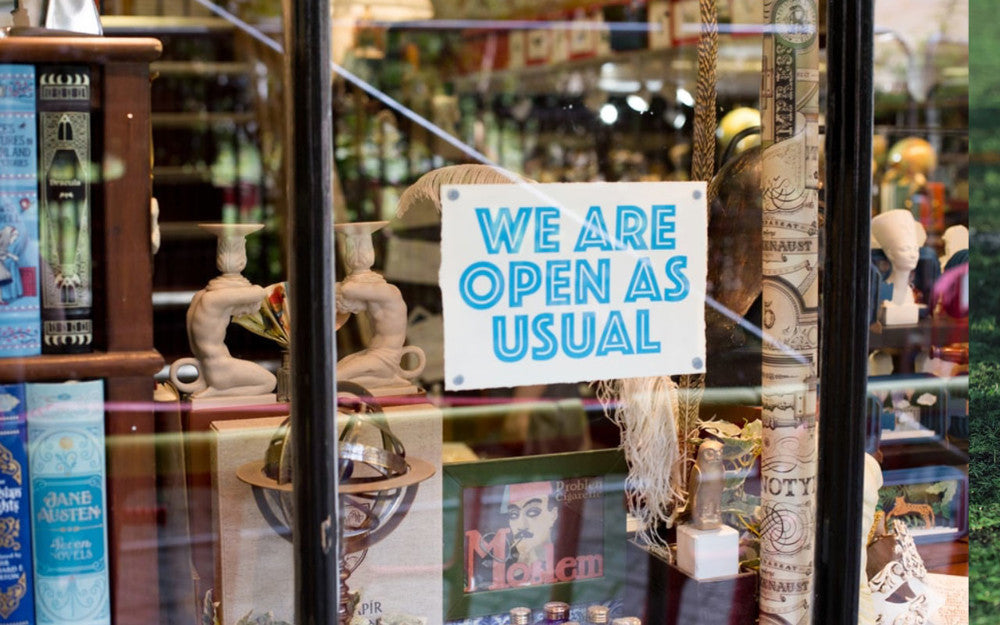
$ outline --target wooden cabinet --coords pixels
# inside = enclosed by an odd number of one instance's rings
[[[95,352],[87,354],[0,359],[0,382],[104,378],[106,382],[106,412],[109,544],[113,622],[117,625],[159,622],[156,465],[154,441],[153,374],[161,369],[164,361],[153,348],[151,285],[152,281],[150,200],[151,194],[150,63],[160,55],[161,47],[158,39],[134,38],[16,36],[0,39],[0,63],[69,63],[90,65],[94,86],[99,90],[98,107],[91,112],[95,138],[94,161],[104,165],[100,191],[92,208],[93,227]]]

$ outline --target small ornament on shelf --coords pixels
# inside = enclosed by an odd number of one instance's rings
[[[697,459],[689,478],[689,507],[693,519],[677,528],[677,560],[679,568],[696,579],[702,580],[735,575],[739,572],[739,535],[736,530],[722,523],[721,512],[721,499],[725,479],[722,462],[723,443],[708,439],[699,446]]]
[[[510,609],[509,613],[510,621],[510,625],[530,625],[531,622],[532,612],[530,608],[521,606]]]
[[[570,606],[567,603],[559,601],[546,602],[543,608],[544,616],[546,625],[557,625],[568,622],[569,617],[569,610]]]
[[[586,613],[587,622],[592,625],[605,625],[608,623],[610,610],[607,606],[597,604],[595,605],[588,606]]]

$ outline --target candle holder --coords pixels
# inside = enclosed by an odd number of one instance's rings
[[[344,260],[348,273],[344,280],[336,284],[336,328],[340,328],[352,314],[369,314],[375,334],[366,348],[342,359],[337,364],[337,379],[358,384],[368,389],[374,396],[405,395],[421,392],[412,382],[423,371],[426,361],[425,353],[418,347],[405,345],[408,317],[406,305],[398,288],[372,270],[375,258],[371,235],[389,222],[384,221],[338,224],[334,226],[336,232],[344,236]],[[416,365],[405,369],[402,364],[406,356],[416,357]]]
[[[201,228],[215,235],[218,240],[216,262],[221,275],[214,278],[193,297],[186,316],[189,344],[194,357],[177,359],[170,367],[170,380],[180,391],[191,394],[192,401],[221,398],[228,404],[233,398],[260,403],[274,402],[275,375],[254,362],[233,357],[225,344],[226,331],[233,318],[257,311],[266,295],[265,288],[250,283],[241,273],[247,262],[245,243],[246,236],[263,228],[263,224],[200,224]],[[199,376],[192,382],[181,381],[178,377],[179,368],[186,365],[196,366]]]

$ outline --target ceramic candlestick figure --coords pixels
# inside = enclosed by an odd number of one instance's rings
[[[274,375],[254,362],[233,357],[225,344],[226,331],[233,317],[256,312],[265,296],[263,287],[251,284],[240,272],[246,267],[245,236],[262,228],[261,224],[204,224],[200,226],[218,236],[217,266],[223,274],[211,280],[205,288],[195,294],[187,312],[187,327],[189,342],[194,358],[184,358],[174,362],[170,371],[170,379],[180,391],[191,393],[193,399],[242,396],[261,396],[272,392],[277,381]],[[188,363],[199,368],[199,376],[194,382],[186,383],[177,380],[177,370]]]
[[[908,210],[896,209],[878,215],[872,219],[872,236],[891,262],[891,270],[887,283],[892,286],[892,298],[884,303],[881,313],[883,324],[890,325],[915,324],[919,317],[919,307],[915,301],[910,283],[910,274],[916,268],[919,257],[919,250],[927,234]]]
[[[414,393],[417,389],[411,381],[422,372],[426,360],[423,350],[414,346],[404,346],[408,321],[407,308],[399,289],[371,269],[374,259],[374,250],[370,235],[389,222],[362,222],[351,224],[341,224],[334,226],[337,232],[345,235],[345,250],[344,259],[348,272],[344,280],[336,284],[337,327],[343,325],[351,314],[367,313],[373,321],[374,335],[366,348],[342,359],[337,364],[337,380],[356,382],[377,395]],[[401,363],[405,354],[413,354],[417,359],[416,367],[405,370]]]

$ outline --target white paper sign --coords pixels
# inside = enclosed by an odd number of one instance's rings
[[[701,182],[442,185],[442,259],[440,275],[445,329],[445,388],[455,390],[704,372],[705,368],[704,308],[707,267],[707,215],[706,184]]]

